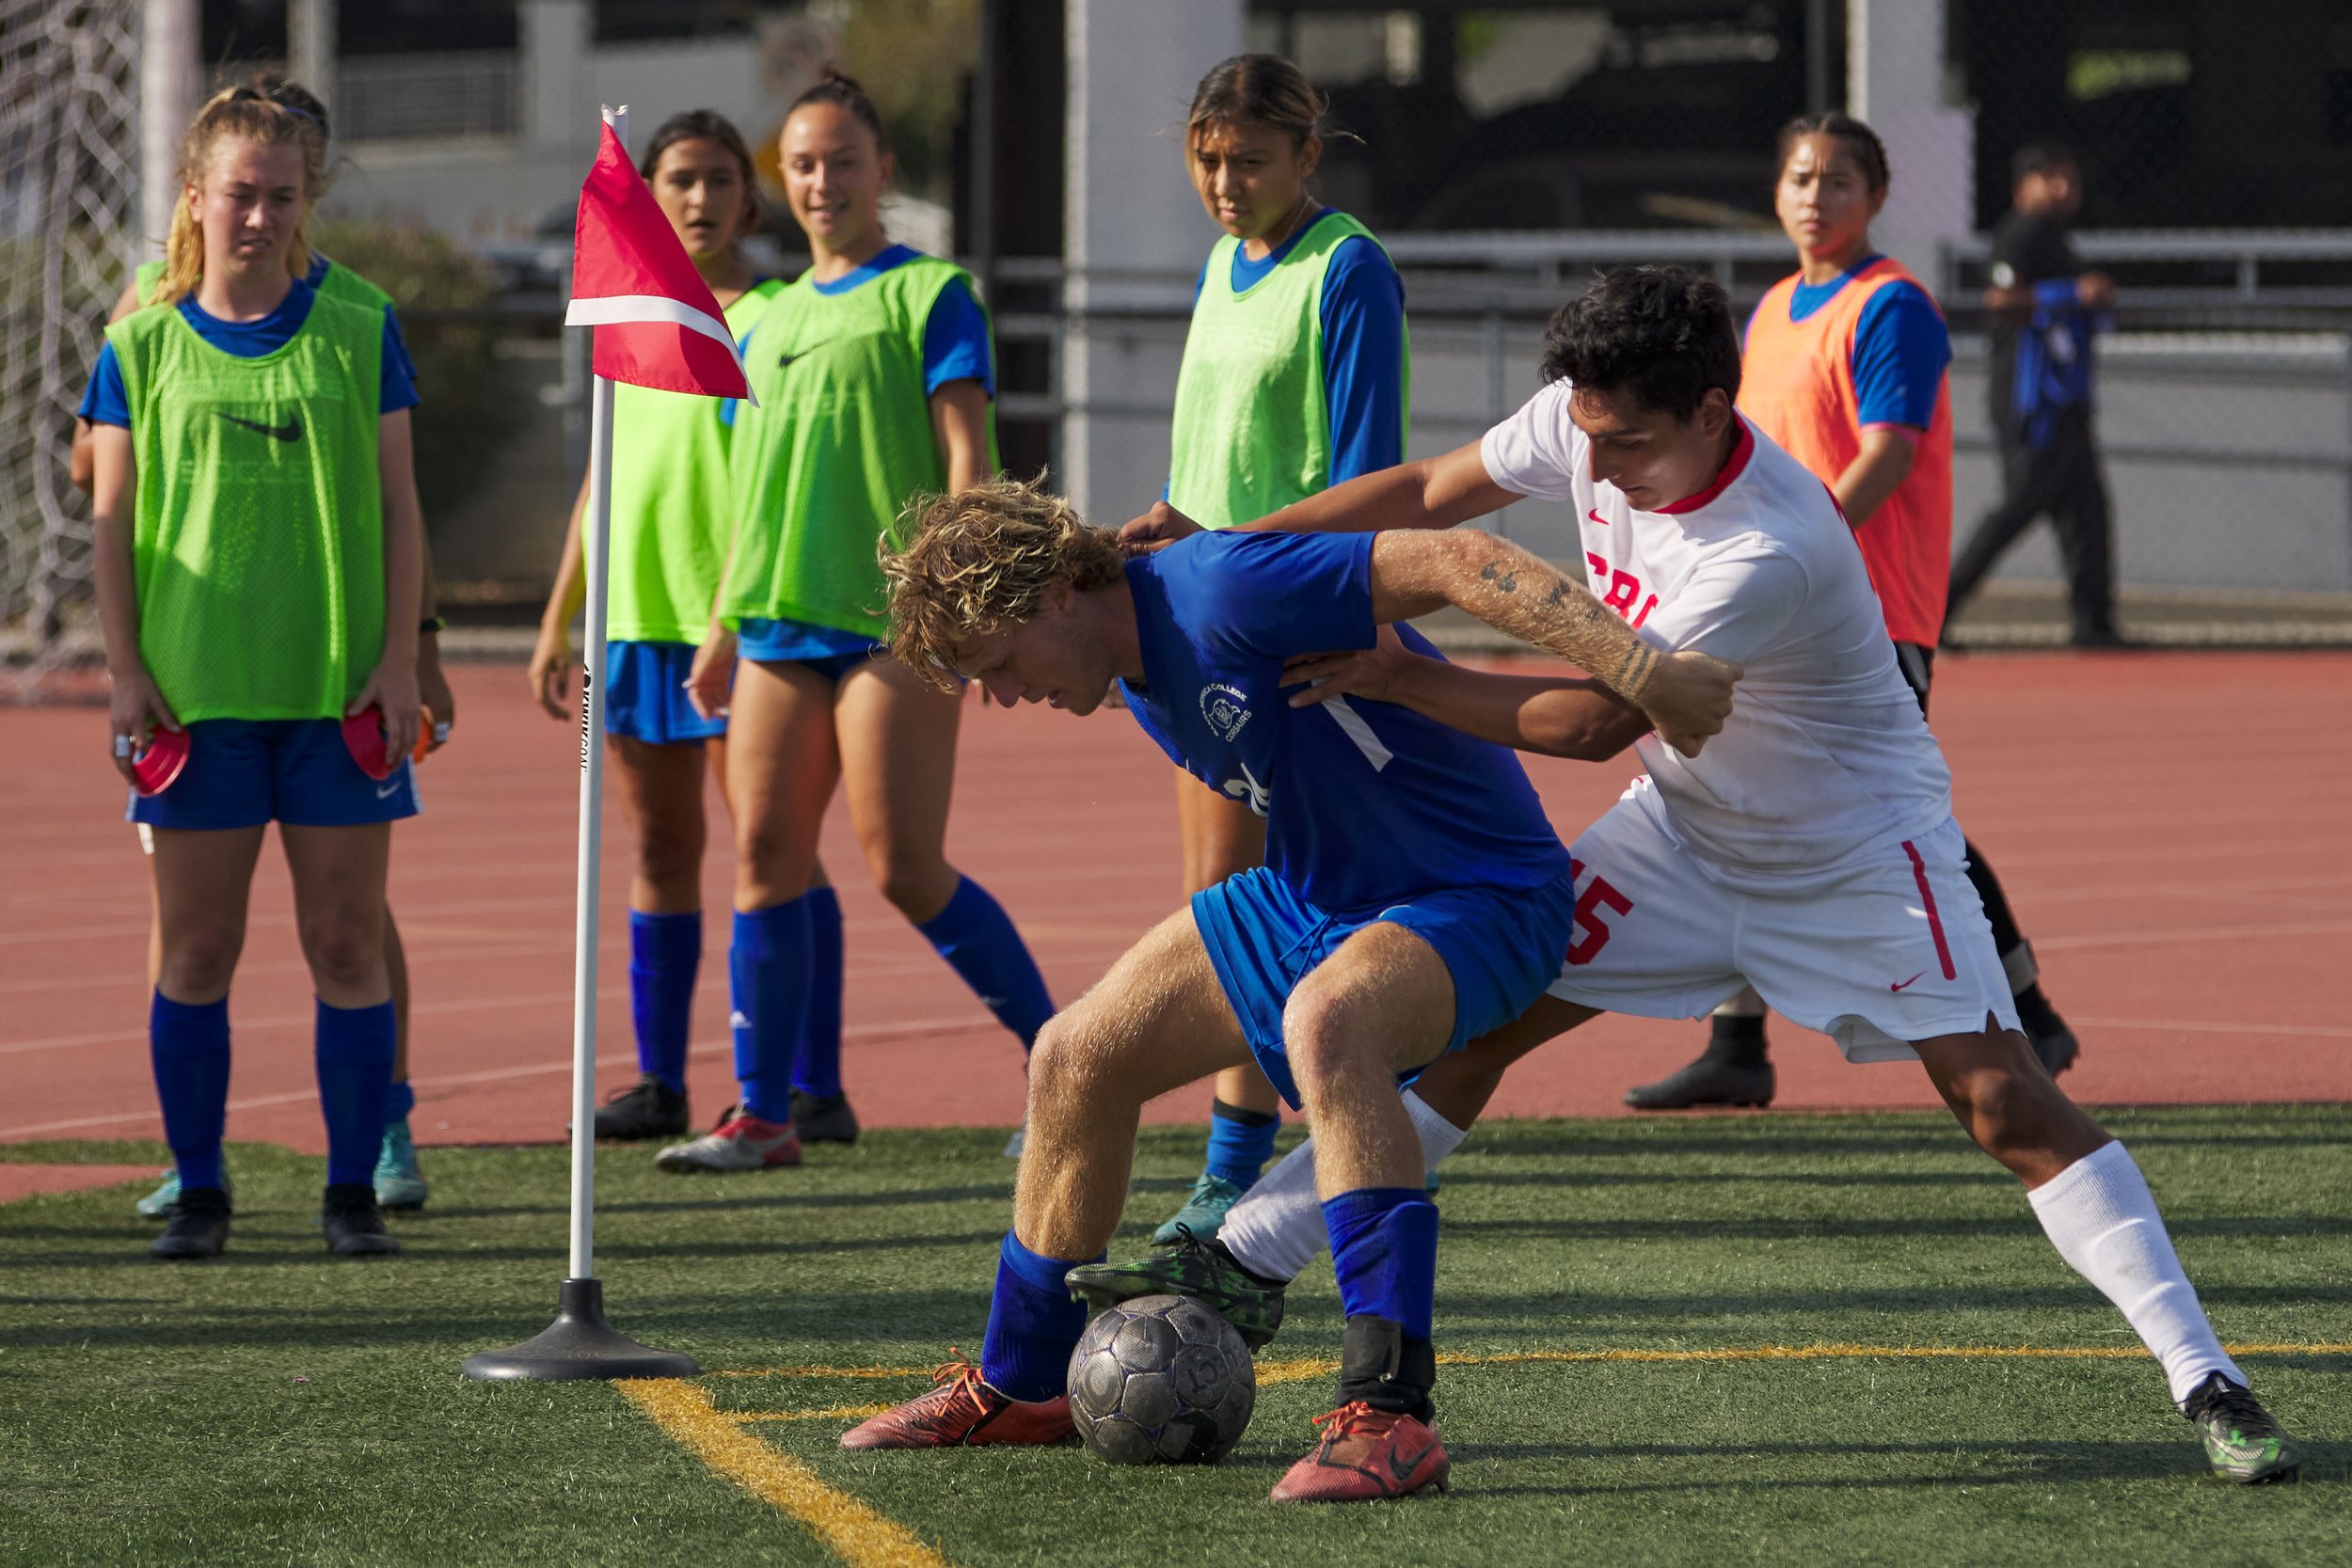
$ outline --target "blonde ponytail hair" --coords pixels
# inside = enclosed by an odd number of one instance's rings
[[[265,145],[293,145],[302,150],[305,193],[286,261],[291,277],[299,279],[308,275],[312,260],[305,230],[309,217],[326,186],[326,133],[316,118],[294,111],[248,86],[217,92],[199,112],[183,138],[177,178],[181,192],[174,205],[166,249],[165,270],[155,296],[144,304],[173,304],[193,293],[203,278],[204,239],[185,195],[186,186],[202,184],[215,144],[224,137],[236,137]]]

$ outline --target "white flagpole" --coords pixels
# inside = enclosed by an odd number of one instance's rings
[[[614,383],[598,375],[593,378],[589,501],[582,531],[586,582],[582,657],[582,712],[576,940],[570,1256],[569,1277],[593,1278],[595,1077],[598,969],[600,833],[606,661],[607,588],[612,474],[612,428]],[[602,119],[626,149],[628,106],[603,108]]]
[[[613,381],[598,376],[593,380],[589,499],[582,533],[586,582],[581,728],[579,875],[577,900],[569,1274],[560,1286],[555,1323],[529,1341],[468,1356],[463,1370],[469,1378],[554,1380],[693,1377],[701,1370],[691,1356],[647,1347],[612,1328],[604,1316],[601,1283],[594,1276],[593,1225],[594,1139],[601,811]],[[626,149],[627,105],[603,109],[603,120]]]

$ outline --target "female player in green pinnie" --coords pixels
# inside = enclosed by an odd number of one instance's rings
[[[1409,356],[1402,281],[1383,248],[1360,221],[1320,203],[1308,187],[1322,152],[1326,102],[1295,64],[1273,55],[1243,55],[1221,62],[1199,82],[1185,127],[1188,172],[1206,211],[1224,231],[1200,273],[1176,395],[1168,499],[1175,509],[1212,530],[1250,521],[1329,486],[1403,461],[1408,409]],[[1279,1098],[1254,1066],[1217,1074],[1205,1164],[1182,1208],[1154,1233],[1156,1244],[1214,1236],[1227,1209],[1251,1186],[1271,1153],[1279,1123]],[[1262,863],[1265,824],[1249,802],[1216,797],[1180,768],[1175,777],[1187,897]]]
[[[636,844],[630,890],[631,990],[640,1080],[596,1111],[596,1136],[628,1141],[682,1135],[690,1130],[686,1071],[691,1008],[702,956],[701,870],[707,840],[705,777],[725,778],[725,718],[695,711],[684,688],[696,647],[707,625],[731,531],[730,409],[714,400],[623,384],[614,388],[605,722],[612,773]],[[674,115],[654,133],[638,167],[739,339],[757,324],[783,284],[757,277],[741,245],[761,217],[751,153],[735,125],[706,108]],[[568,631],[585,598],[580,527],[589,495],[584,478],[529,670],[531,689],[552,718],[577,721]],[[830,1012],[838,1037],[841,921],[828,887],[817,934],[831,941]]]
[[[315,125],[248,87],[216,94],[190,125],[158,301],[110,325],[82,411],[93,425],[95,578],[112,682],[111,747],[119,770],[135,784],[141,741],[185,736],[185,768],[156,793],[133,796],[130,817],[149,829],[161,950],[150,1024],[152,1066],[182,1193],[154,1255],[177,1259],[218,1255],[230,1227],[220,1164],[230,1065],[228,992],[243,941],[250,880],[267,824],[275,819],[293,877],[300,938],[317,994],[315,1054],[328,1148],[323,1223],[328,1248],[341,1256],[394,1253],[371,1181],[385,1125],[396,1036],[383,931],[391,822],[417,812],[411,752],[420,727],[415,617],[422,562],[408,417],[417,398],[386,313],[323,294],[303,280],[311,261],[303,228],[324,185],[324,141]]]
[[[388,1210],[421,1210],[430,1196],[407,1122],[416,1099],[408,1082],[409,991],[405,954],[395,919],[388,909],[385,923],[385,958],[391,977],[397,1029],[395,1066],[384,1137],[373,1179],[380,1205]],[[428,538],[420,585],[418,677],[422,704],[433,719],[427,750],[439,750],[454,730],[455,702],[440,661],[437,634],[441,626]],[[415,377],[399,335],[394,303],[389,292],[314,249],[304,281],[322,293],[385,312],[405,372]],[[293,113],[305,129],[314,129],[323,150],[332,142],[326,106],[304,87],[269,72],[258,72],[247,86]],[[166,270],[163,261],[141,262],[111,310],[108,323],[120,320],[155,299]],[[87,495],[93,486],[92,425],[87,418],[78,420],[69,462],[72,482]],[[181,1188],[177,1170],[167,1170],[159,1186],[137,1200],[136,1211],[145,1218],[168,1220]],[[160,933],[150,929],[150,983],[160,958]],[[142,844],[151,850],[151,831],[142,828]]]
[[[778,295],[743,346],[757,407],[738,405],[732,453],[737,511],[728,570],[689,683],[700,711],[729,711],[728,793],[736,821],[735,923],[729,958],[739,1104],[709,1135],[662,1150],[657,1163],[673,1171],[749,1169],[797,1163],[796,1115],[813,1124],[846,1112],[837,1059],[804,1026],[821,961],[811,886],[821,818],[837,785],[846,793],[856,835],[878,886],[1026,1048],[1053,1011],[1041,976],[1008,914],[944,857],[960,704],[887,657],[877,545],[913,496],[967,485],[993,473],[993,358],[988,324],[967,273],[886,238],[880,207],[896,167],[880,114],[857,84],[831,72],[790,106],[778,150],[789,208],[811,245],[812,268]]]

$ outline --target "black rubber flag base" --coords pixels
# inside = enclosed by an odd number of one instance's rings
[[[595,1380],[692,1377],[700,1374],[698,1363],[684,1354],[652,1349],[612,1328],[605,1319],[599,1278],[566,1278],[561,1282],[558,1315],[551,1325],[532,1338],[507,1348],[478,1353],[464,1361],[463,1375],[475,1380]]]

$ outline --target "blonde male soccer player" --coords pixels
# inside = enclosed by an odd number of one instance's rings
[[[1972,1138],[2016,1177],[2060,1257],[2113,1301],[2153,1354],[2216,1471],[2241,1482],[2290,1479],[2301,1461],[2296,1443],[2255,1401],[2209,1325],[2133,1158],[2059,1090],[2027,1046],[1964,859],[1944,758],[1901,675],[1859,551],[1822,483],[1735,412],[1741,356],[1726,296],[1712,280],[1677,268],[1641,267],[1613,272],[1555,315],[1546,341],[1546,388],[1476,445],[1339,486],[1262,519],[1261,528],[1325,532],[1443,528],[1531,495],[1574,507],[1594,589],[1656,650],[1703,650],[1744,666],[1739,706],[1700,755],[1661,746],[1643,717],[1583,681],[1466,671],[1393,646],[1293,661],[1291,676],[1315,682],[1293,702],[1383,701],[1511,747],[1600,761],[1632,746],[1649,772],[1573,844],[1577,927],[1549,993],[1514,1025],[1431,1066],[1403,1099],[1432,1164],[1457,1145],[1511,1060],[1606,1010],[1661,1018],[1701,1018],[1748,982],[1788,1019],[1832,1035],[1851,1061],[1918,1060]],[[1311,1142],[1294,1152],[1232,1210],[1216,1241],[1184,1243],[1137,1262],[1073,1270],[1070,1282],[1100,1302],[1170,1290],[1209,1301],[1261,1343],[1280,1321],[1279,1290],[1317,1252]],[[1131,539],[1181,535],[1184,520],[1161,512],[1129,526]]]
[[[1063,1442],[1073,1433],[1065,1372],[1086,1320],[1064,1282],[1069,1270],[1099,1256],[1120,1218],[1140,1106],[1153,1095],[1253,1059],[1292,1105],[1308,1109],[1326,1142],[1323,1207],[1347,1315],[1337,1408],[1321,1421],[1323,1439],[1274,1488],[1276,1500],[1375,1498],[1444,1486],[1450,1463],[1429,1421],[1436,1363],[1430,1340],[1438,1224],[1395,1077],[1509,1022],[1539,997],[1569,937],[1575,898],[1566,855],[1511,752],[1385,702],[1291,707],[1284,661],[1306,651],[1373,645],[1377,626],[1450,604],[1605,675],[1692,752],[1722,724],[1738,670],[1701,654],[1657,655],[1581,589],[1527,552],[1484,534],[1203,533],[1152,555],[1125,560],[1115,538],[1029,486],[996,481],[930,504],[903,553],[886,557],[896,655],[908,669],[964,673],[998,702],[1040,701],[1085,714],[1120,680],[1137,721],[1196,779],[1267,818],[1266,863],[1196,895],[1041,1033],[1032,1059],[1025,1142],[980,1365],[952,1369],[932,1392],[869,1419],[841,1439],[850,1449]]]

